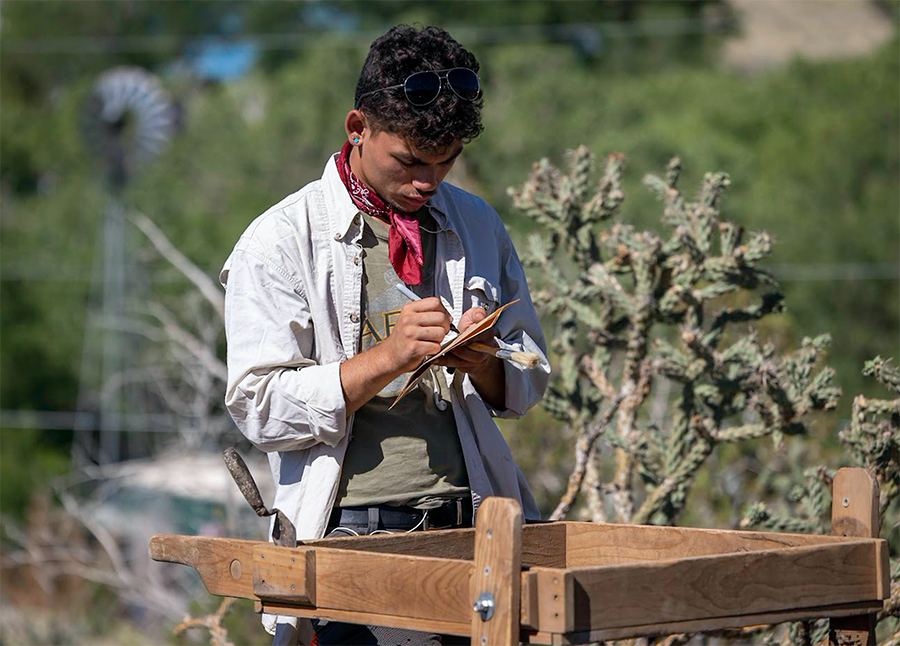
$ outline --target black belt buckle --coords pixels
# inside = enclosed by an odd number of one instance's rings
[[[455,527],[461,527],[463,524],[463,498],[457,498],[446,503],[433,511],[442,511],[442,516],[450,516],[449,524],[440,526],[436,526],[431,523],[428,513],[426,512],[423,529],[443,529]],[[455,523],[451,515],[453,510],[452,507],[455,507]]]

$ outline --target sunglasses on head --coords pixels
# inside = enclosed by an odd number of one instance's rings
[[[477,100],[481,92],[479,78],[472,69],[458,67],[450,69],[416,72],[408,76],[402,84],[394,85],[378,89],[362,94],[357,101],[357,108],[364,97],[387,90],[402,88],[409,103],[418,107],[426,106],[436,100],[442,89],[444,78],[452,91],[460,98],[469,101]]]

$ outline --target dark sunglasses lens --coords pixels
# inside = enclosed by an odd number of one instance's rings
[[[441,82],[439,75],[437,73],[428,71],[413,74],[408,77],[404,84],[405,91],[408,101],[414,105],[425,105],[433,101],[437,96],[440,90]]]
[[[458,68],[449,71],[447,77],[448,83],[457,95],[466,100],[472,100],[477,99],[480,89],[478,76],[471,70],[462,68]]]

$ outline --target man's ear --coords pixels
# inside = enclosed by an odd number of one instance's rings
[[[364,139],[370,132],[365,114],[356,108],[348,112],[345,118],[345,129],[348,139],[353,145],[357,145],[363,143]]]

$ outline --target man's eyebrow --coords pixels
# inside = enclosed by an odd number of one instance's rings
[[[404,153],[393,153],[394,157],[407,164],[424,165],[428,165],[428,162],[410,154]],[[439,165],[448,163],[453,160],[461,154],[463,150],[463,146],[460,146],[456,151],[445,159],[436,163]]]
[[[438,163],[442,163],[441,164],[450,162],[451,161],[458,157],[463,151],[463,146],[460,146],[456,151],[447,158],[441,162]]]

